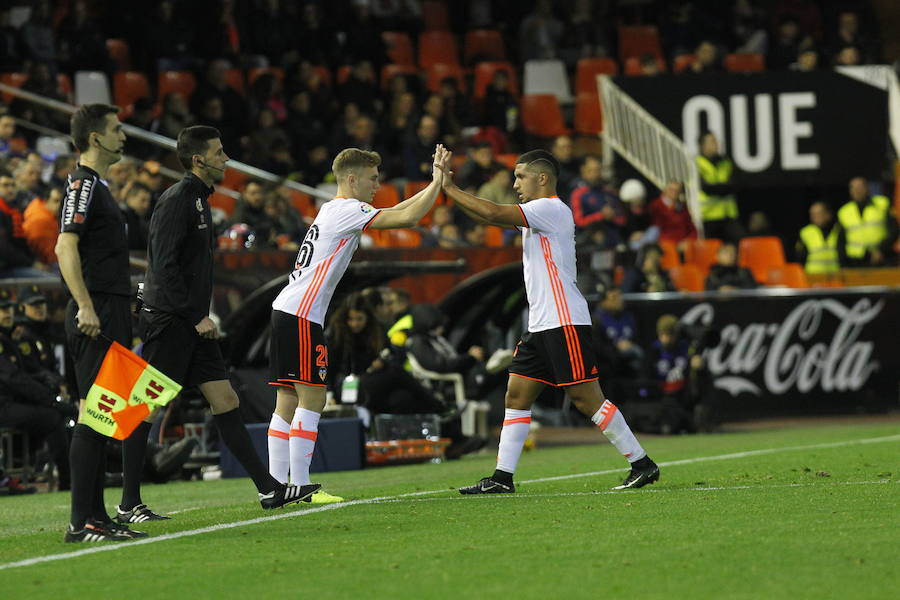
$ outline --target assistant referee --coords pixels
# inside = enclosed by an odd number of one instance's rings
[[[213,252],[215,241],[208,198],[213,191],[213,184],[222,181],[227,158],[217,129],[205,126],[194,126],[182,130],[178,135],[176,154],[186,173],[183,179],[162,194],[152,215],[149,232],[148,265],[141,316],[146,328],[143,355],[148,362],[185,387],[196,386],[209,403],[222,440],[255,482],[263,508],[275,508],[307,498],[319,488],[318,484],[299,486],[281,484],[271,476],[255,451],[239,412],[239,400],[230,383],[224,359],[219,347],[217,326],[209,317],[213,279]]]

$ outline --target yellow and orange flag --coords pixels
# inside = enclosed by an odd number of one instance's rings
[[[177,396],[182,387],[135,354],[116,342],[112,342],[106,354],[94,383],[88,392],[81,421],[100,433],[123,441],[146,418],[155,407],[163,406]]]

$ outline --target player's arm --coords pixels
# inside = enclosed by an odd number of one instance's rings
[[[100,322],[83,278],[80,253],[78,248],[79,234],[65,231],[59,234],[55,250],[59,263],[60,272],[78,307],[76,317],[77,325],[82,333],[94,337],[100,333]]]
[[[515,226],[499,223],[492,222],[485,219],[477,215],[477,214],[466,208],[460,204],[456,205],[471,219],[476,222],[484,224],[489,226],[493,226],[508,229],[518,230],[519,229]]]
[[[370,228],[379,229],[406,228],[416,225],[431,209],[441,189],[443,173],[438,166],[439,161],[444,161],[449,152],[445,151],[442,146],[438,145],[435,152],[435,162],[433,168],[433,178],[430,184],[421,191],[410,198],[389,209],[382,209],[373,219],[369,225]]]
[[[445,193],[466,213],[493,225],[504,227],[522,227],[527,225],[519,205],[500,205],[465,192],[456,185],[446,173],[443,187]]]

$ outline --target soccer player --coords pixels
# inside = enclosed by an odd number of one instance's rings
[[[547,385],[564,388],[577,408],[592,420],[631,464],[631,471],[623,483],[613,489],[638,488],[659,479],[659,468],[646,454],[615,405],[605,398],[598,383],[597,361],[592,344],[590,315],[586,301],[576,287],[576,265],[574,221],[571,211],[555,194],[560,170],[558,162],[548,151],[536,150],[524,154],[516,161],[514,187],[522,203],[517,205],[498,205],[463,192],[446,173],[443,184],[444,191],[465,212],[478,221],[504,227],[516,227],[522,231],[524,277],[529,309],[528,329],[516,346],[505,400],[506,407],[495,473],[472,486],[460,488],[461,494],[511,493],[515,491],[513,477],[530,425],[532,404]]]
[[[321,208],[303,241],[287,285],[273,302],[270,354],[270,385],[277,386],[276,405],[268,432],[269,470],[278,481],[285,482],[290,478],[295,485],[309,485],[309,469],[315,446],[320,415],[324,407],[328,352],[323,332],[323,323],[331,297],[358,246],[361,234],[369,228],[378,229],[402,228],[414,226],[431,208],[440,190],[443,175],[438,166],[448,153],[439,144],[435,151],[431,183],[419,193],[391,208],[375,209],[370,204],[379,186],[379,167],[381,159],[378,153],[351,148],[341,151],[334,160],[332,168],[338,183],[337,196]],[[342,498],[320,491],[310,498],[313,503],[340,502]]]

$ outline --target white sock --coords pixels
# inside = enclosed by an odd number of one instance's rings
[[[291,482],[295,485],[306,485],[310,483],[309,470],[314,451],[320,414],[316,412],[301,408],[297,408],[290,429],[290,464]]]
[[[501,432],[497,463],[497,469],[511,474],[515,472],[522,450],[530,429],[531,417],[531,410],[506,409],[503,425]]]
[[[622,415],[614,404],[606,399],[601,407],[590,419],[597,425],[610,441],[629,462],[633,463],[647,455],[639,443]]]
[[[278,415],[273,413],[268,430],[268,444],[269,472],[276,480],[282,483],[287,483],[290,463],[290,449],[289,436],[290,424]]]

